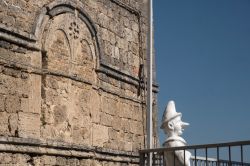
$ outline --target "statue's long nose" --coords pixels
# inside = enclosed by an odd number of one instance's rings
[[[181,126],[184,128],[187,126],[189,126],[189,123],[183,122],[182,122]]]

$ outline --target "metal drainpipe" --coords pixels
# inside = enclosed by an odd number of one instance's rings
[[[152,71],[153,53],[153,4],[152,0],[148,0],[148,36],[147,45],[148,49],[147,56],[147,148],[150,149],[152,148],[152,138],[153,134],[152,125],[152,96],[153,98],[152,90],[152,86],[153,82],[152,78]],[[148,157],[148,166],[152,166],[152,153],[150,153]]]

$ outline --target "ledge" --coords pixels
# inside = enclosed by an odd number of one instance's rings
[[[16,70],[20,70],[23,72],[40,75],[48,74],[49,75],[62,77],[70,79],[74,81],[81,82],[90,85],[96,90],[103,90],[104,92],[113,94],[118,96],[121,98],[135,102],[140,103],[144,103],[144,101],[140,100],[140,99],[122,94],[118,92],[116,92],[101,86],[101,85],[96,84],[87,80],[86,79],[71,75],[64,74],[60,72],[52,71],[46,69],[42,69],[31,65],[29,64],[20,63],[16,61],[11,61],[10,59],[0,56],[0,66],[2,66],[15,69]],[[1,61],[2,60],[4,61]]]
[[[40,51],[40,48],[37,47],[36,44],[37,39],[36,38],[33,34],[29,34],[25,32],[24,32],[12,27],[8,27],[5,25],[1,23],[0,24],[0,39],[4,40],[9,42],[23,47],[24,48],[35,51]]]
[[[134,163],[138,164],[139,162],[139,154],[135,152],[128,152],[108,149],[104,148],[96,147],[92,147],[83,145],[73,144],[51,140],[45,140],[45,141],[38,139],[27,138],[5,137],[0,137],[0,152],[17,153],[29,154],[46,155],[53,155],[67,157],[74,157],[79,158],[94,159],[102,161],[124,162],[125,163]]]

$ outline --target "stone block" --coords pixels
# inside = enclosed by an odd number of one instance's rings
[[[138,131],[137,127],[138,128],[137,124],[138,126],[138,122],[133,120],[130,120],[131,127],[132,126],[134,127],[132,127],[130,132],[134,134],[137,134],[137,129]]]
[[[134,64],[134,56],[135,56],[130,50],[128,53],[128,64],[130,65]]]
[[[41,159],[40,157],[33,157],[33,162],[34,164],[33,165],[37,166],[41,166],[45,164],[42,164]]]
[[[29,74],[24,72],[21,72],[21,78],[24,79],[28,79],[29,78]]]
[[[120,49],[128,50],[128,47],[129,45],[127,40],[119,37],[118,36],[116,37],[117,45]]]
[[[115,34],[113,32],[109,31],[109,40],[112,45],[115,45],[116,41]]]
[[[141,149],[141,147],[139,143],[132,143],[132,149],[133,151],[137,151]]]
[[[130,42],[128,46],[129,46],[128,50],[132,52],[134,54],[138,56],[139,56],[139,47],[136,43],[132,42]]]
[[[17,78],[20,77],[21,73],[21,71],[10,68],[4,68],[3,71],[4,74]]]
[[[109,140],[117,140],[119,137],[119,132],[113,129],[114,128],[109,128],[108,131],[109,136]]]
[[[115,49],[114,52],[114,58],[119,59],[120,55],[119,48],[117,47],[113,48]]]
[[[108,142],[109,138],[108,131],[108,127],[107,127],[100,125],[95,125],[94,123],[93,128],[93,146],[103,147],[104,143],[107,142]]]
[[[48,109],[50,108],[45,107],[45,106],[44,104],[42,109],[44,110],[42,110],[41,123],[46,124],[52,124],[54,121],[53,113],[52,110]]]
[[[27,98],[21,98],[21,111],[25,112],[29,112],[29,99]]]
[[[136,129],[136,134],[143,135],[144,131],[143,132],[144,127],[143,126],[143,122],[135,121],[137,122]]]
[[[78,166],[80,163],[78,159],[72,158],[67,160],[67,165],[72,166]]]
[[[16,113],[12,113],[12,115],[11,113],[8,119],[9,124],[8,125],[9,131],[11,135],[12,136],[17,136],[18,128],[18,115]]]
[[[121,118],[120,118],[116,116],[117,117],[113,118],[112,125],[113,123],[113,129],[117,131],[123,130],[122,129]]]
[[[8,119],[8,113],[4,112],[0,112],[0,135],[8,135],[9,133],[9,132],[8,126],[9,128],[8,124],[9,126]]]
[[[142,120],[143,122],[143,117],[142,113],[143,113],[140,106],[138,105],[134,105],[133,108],[133,115],[135,116],[132,116],[133,119],[141,122]]]
[[[40,136],[40,115],[38,114],[30,113],[18,112],[18,120],[19,118],[18,127],[18,133],[20,137],[29,138],[39,138]]]
[[[102,166],[102,164],[98,161],[94,160],[92,161],[90,166]]]
[[[127,41],[129,41],[130,42],[135,40],[133,37],[133,33],[131,32],[134,32],[130,29],[128,28],[123,29],[125,30],[126,37]],[[138,37],[137,36],[137,38],[138,38]]]
[[[96,2],[98,1],[88,0],[86,1],[86,5],[87,5],[92,8],[94,9],[98,9],[98,5],[100,5]]]
[[[103,44],[104,42],[104,53],[105,55],[110,57],[114,57],[114,46],[109,43],[108,41],[104,41]]]
[[[133,129],[134,127],[135,126],[131,126],[130,122],[129,124],[130,120],[122,118],[121,121],[121,130],[125,132],[130,132],[132,127]]]
[[[139,68],[140,63],[140,59],[139,56],[134,55],[133,57],[134,59],[134,64],[133,62],[132,66]]]
[[[29,80],[20,79],[16,79],[15,82],[16,82],[15,89],[16,93],[20,96],[27,98],[28,98],[29,95],[32,87],[31,86]]]
[[[119,150],[120,150],[124,151],[125,149],[125,143],[122,141],[119,140],[115,143],[117,143],[118,149]]]
[[[127,151],[132,151],[132,142],[124,142],[124,150]]]
[[[134,151],[136,151],[144,147],[144,143],[145,139],[143,136],[134,134],[133,138],[132,149]]]
[[[133,40],[132,40],[136,45],[137,43],[139,47],[139,36],[138,38],[139,34],[140,33],[133,31],[132,32],[132,36]]]
[[[120,54],[120,58],[119,58],[122,62],[124,64],[128,63],[128,59],[127,52],[125,50],[121,49],[119,50]]]
[[[52,139],[55,135],[55,133],[52,126],[50,125],[44,125],[42,126],[41,127],[41,137],[43,138]]]
[[[130,22],[133,32],[134,31],[139,32],[139,24],[133,21]]]
[[[133,134],[129,132],[125,133],[124,134],[124,141],[127,142],[133,142]]]
[[[53,111],[54,123],[57,124],[55,125],[60,124],[66,121],[67,117],[67,114],[68,110],[66,105],[55,105]]]
[[[59,87],[58,80],[57,80],[53,77],[49,77],[45,80],[46,82],[46,86],[53,89],[59,89]]]
[[[108,28],[109,26],[109,17],[107,16],[103,13],[99,13],[97,17],[98,17],[97,20],[97,21],[99,24],[101,26],[105,28]]]
[[[91,131],[92,131],[91,127],[87,126],[89,127],[83,127],[79,128],[76,126],[74,126],[72,131],[72,135],[74,143],[76,143],[88,145],[91,143]]]
[[[113,149],[114,150],[118,150],[119,149],[119,145],[117,140],[111,140],[105,143],[104,144],[104,148]]]
[[[21,107],[20,98],[18,96],[10,95],[11,96],[7,96],[6,99],[6,104],[5,102],[6,107],[6,111],[10,113],[15,113],[21,109]]]
[[[88,159],[84,159],[80,160],[80,166],[91,166],[92,160]]]
[[[109,126],[113,126],[112,125],[113,116],[105,113],[101,113],[100,118],[101,116],[100,120],[100,124],[106,126],[111,127]]]
[[[100,121],[101,104],[101,95],[102,94],[98,93],[99,92],[95,90],[91,92],[91,95],[89,103],[90,103],[90,115],[92,119],[92,122],[95,123],[99,123]]]
[[[3,85],[1,85],[1,83],[0,83],[0,94],[8,94],[9,92],[8,92],[8,88],[6,86]],[[1,78],[0,78],[1,79]],[[1,80],[0,81],[1,81]]]
[[[124,118],[130,119],[132,115],[132,110],[130,110],[130,105],[126,103],[121,103],[121,108],[120,112],[118,116]]]
[[[117,107],[117,103],[118,101],[108,97],[104,96],[102,100],[102,112],[104,112],[111,115],[115,115],[117,110],[116,111]]]
[[[67,161],[66,158],[62,157],[57,157],[56,160],[56,164],[54,165],[63,166],[67,165]]]
[[[13,155],[8,153],[0,153],[0,164],[5,165],[3,166],[8,165],[12,164]]]
[[[36,113],[40,113],[41,109],[41,88],[39,87],[42,87],[41,82],[42,82],[41,80],[41,76],[37,75],[32,75],[29,80],[30,82],[30,87],[29,100],[30,98],[29,103],[29,112]]]
[[[110,41],[109,40],[108,30],[104,28],[100,28],[101,31],[100,31],[102,38],[102,40],[106,41]]]
[[[96,108],[97,109],[92,109],[91,115],[92,119],[92,122],[95,123],[100,123],[101,117],[100,109]],[[95,105],[92,106],[95,107]]]
[[[14,25],[15,21],[15,18],[12,16],[5,15],[5,16],[1,18],[5,18],[2,20],[2,23],[7,25],[10,26]]]
[[[14,154],[12,158],[12,163],[15,165],[23,165],[21,166],[29,165],[29,160],[30,162],[31,158],[29,155],[23,154]]]
[[[128,18],[127,17],[123,17],[123,23],[124,27],[125,27],[128,28],[126,27],[130,28],[130,26],[131,26]]]
[[[0,95],[0,112],[6,111],[5,110],[5,96],[4,95]],[[0,86],[0,88],[1,88],[1,87]]]

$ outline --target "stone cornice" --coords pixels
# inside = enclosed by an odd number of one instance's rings
[[[94,159],[102,161],[109,161],[116,162],[131,163],[138,164],[139,162],[139,157],[138,153],[134,152],[130,152],[115,150],[108,149],[97,147],[93,147],[85,145],[72,144],[58,141],[50,140],[44,140],[27,138],[7,137],[0,137],[0,151],[4,152],[13,153],[23,153],[27,154],[46,155],[52,155],[66,157],[72,157],[90,159]]]
[[[0,23],[0,39],[4,40],[9,42],[20,46],[25,48],[29,50],[36,51],[40,51],[40,48],[35,44],[37,39],[36,38],[33,34],[29,34],[25,32],[24,32],[12,27],[8,27],[3,24]]]
[[[81,78],[77,76],[66,74],[63,73],[58,71],[54,71],[46,69],[42,69],[32,65],[18,62],[17,61],[13,61],[7,58],[5,58],[0,55],[0,66],[3,66],[17,70],[22,70],[20,71],[38,75],[44,75],[44,74],[48,75],[57,76],[70,79],[74,81],[80,82],[86,84],[87,84],[93,87],[93,89],[97,90],[101,90],[107,93],[109,93],[117,96],[124,99],[139,103],[143,103],[145,104],[143,100],[137,98],[122,94],[120,92],[114,91],[105,87],[103,87],[90,81],[83,78]]]

